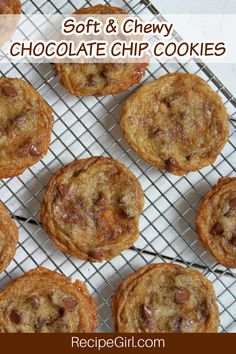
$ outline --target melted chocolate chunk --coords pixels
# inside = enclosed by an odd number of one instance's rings
[[[38,144],[30,144],[28,147],[28,151],[31,156],[39,156],[40,154],[38,147]]]
[[[178,166],[178,162],[173,158],[171,157],[165,161],[166,170],[168,171],[172,171],[174,169]]]
[[[94,259],[99,261],[100,260],[102,259],[103,255],[103,253],[99,250],[92,250],[88,252],[88,256],[90,259]]]
[[[152,311],[151,307],[144,304],[141,307],[141,314],[142,318],[146,321],[149,321],[152,317]]]
[[[211,233],[214,235],[221,235],[224,231],[223,227],[222,226],[219,222],[217,222],[212,226]]]
[[[186,288],[180,288],[175,291],[174,300],[176,303],[180,304],[184,304],[188,301],[190,294],[188,289]]]
[[[12,310],[10,314],[10,318],[11,322],[17,325],[21,323],[22,321],[22,317],[20,313],[16,310]]]
[[[236,207],[236,198],[234,198],[230,200],[229,204],[231,208],[232,208]]]
[[[162,129],[159,127],[155,127],[157,128],[152,129],[150,132],[149,136],[151,137],[155,137],[159,136],[162,132]]]
[[[232,237],[230,241],[231,244],[235,247],[236,247],[236,234],[236,230],[234,230],[235,234],[235,236]]]
[[[7,7],[5,6],[11,6],[12,4],[12,0],[0,0],[0,7],[3,6]]]
[[[182,317],[180,316],[176,316],[175,318],[174,316],[173,323],[173,330],[176,332],[180,332],[181,327]]]
[[[98,85],[98,81],[96,76],[92,74],[89,74],[87,77],[87,81],[85,85],[85,86],[89,86],[96,87]]]
[[[67,297],[63,299],[63,307],[65,310],[70,312],[74,310],[77,304],[76,301],[69,297]]]
[[[35,330],[39,330],[45,325],[49,324],[49,320],[47,319],[38,318],[34,325]]]
[[[18,126],[20,126],[24,124],[25,122],[26,116],[26,112],[22,112],[22,113],[13,118],[12,123]]]
[[[69,189],[67,184],[63,183],[65,184],[61,184],[57,186],[57,191],[58,189],[59,194],[61,197],[65,197],[67,195],[68,191],[68,189]]]
[[[2,90],[4,94],[5,95],[11,97],[15,97],[17,95],[17,91],[13,88],[15,87],[9,86],[4,86],[3,85]]]
[[[36,296],[31,296],[31,297],[27,299],[27,301],[33,308],[38,309],[40,304],[40,299]]]
[[[106,197],[105,199],[105,194],[102,192],[100,192],[97,197],[94,201],[94,204],[98,206],[104,205],[105,203]]]
[[[57,319],[63,317],[65,313],[65,308],[59,308],[57,316]]]

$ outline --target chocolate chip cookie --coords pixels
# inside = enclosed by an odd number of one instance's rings
[[[0,333],[32,333],[36,332],[45,333],[65,332],[69,333],[74,332],[94,332],[96,327],[97,313],[97,307],[92,297],[83,283],[78,280],[73,283],[67,278],[52,271],[40,267],[26,273],[12,282],[7,288],[0,293]]]
[[[221,264],[230,268],[236,268],[236,177],[224,177],[219,180],[217,185],[205,195],[200,206],[196,220],[196,230],[204,246],[216,259]]]
[[[126,333],[141,332],[155,333],[176,332],[217,332],[219,324],[219,315],[214,290],[210,282],[200,272],[174,264],[152,264],[144,267],[126,278],[120,285],[114,297],[112,307],[113,318],[115,325],[117,331]]]
[[[3,15],[18,14],[21,12],[21,4],[19,0],[0,0],[0,15],[3,14]]]
[[[55,66],[61,83],[70,94],[78,96],[100,96],[118,93],[124,91],[141,80],[147,66],[147,63],[89,63],[82,64],[78,63],[68,63],[60,64],[55,64]],[[122,14],[126,13],[120,8],[106,5],[97,5],[92,7],[84,8],[78,10],[74,13],[80,15],[93,14]]]
[[[146,84],[140,88],[126,100],[121,118],[121,126],[124,137],[131,146],[141,158],[160,169],[164,169],[176,175],[183,175],[189,171],[196,171],[214,162],[219,153],[228,139],[228,115],[220,97],[204,80],[197,76],[191,74],[173,73],[164,76],[153,82]]]
[[[19,175],[28,167],[34,164],[42,158],[47,152],[50,141],[53,118],[52,110],[38,92],[28,83],[22,79],[0,78],[0,178],[6,178]]]
[[[0,272],[1,272],[6,269],[9,264],[13,258],[15,254],[16,250],[16,246],[18,239],[18,229],[16,225],[10,216],[5,206],[0,202]]]
[[[136,241],[139,231],[139,218],[143,208],[144,201],[142,188],[134,175],[122,164],[110,158],[100,157],[93,157],[72,162],[55,173],[52,177],[46,189],[43,200],[41,212],[41,217],[42,225],[56,244],[62,251],[80,259],[92,261],[100,261],[112,258],[129,247]]]

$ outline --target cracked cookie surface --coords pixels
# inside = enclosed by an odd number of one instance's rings
[[[219,153],[228,139],[228,116],[226,110],[220,97],[204,80],[197,76],[191,74],[173,73],[164,76],[155,81],[144,85],[133,93],[125,102],[120,122],[124,137],[137,154],[146,161],[160,169],[164,169],[176,175],[183,175],[189,171],[196,171],[214,162]]]
[[[181,332],[185,333],[206,332],[217,332],[219,324],[219,314],[213,287],[209,280],[196,270],[190,269],[174,264],[151,264],[140,269],[126,278],[120,285],[113,299],[112,308],[113,318],[116,330],[121,333],[145,332],[150,333]]]
[[[63,333],[82,332],[94,332],[96,327],[97,313],[97,307],[92,297],[88,292],[84,284],[78,280],[73,283],[67,278],[52,271],[40,267],[26,273],[22,276],[16,279],[0,293],[0,333],[32,333],[36,332],[43,333],[54,333],[59,332]]]
[[[55,173],[49,182],[44,195],[41,211],[41,220],[44,228],[48,233],[59,248],[64,252],[81,259],[86,259],[92,261],[101,261],[106,259],[110,259],[129,247],[136,241],[139,231],[139,218],[143,208],[144,199],[142,189],[136,177],[122,164],[110,158],[100,157],[94,157],[75,161],[64,167]]]
[[[53,118],[52,110],[43,98],[32,86],[22,79],[0,78],[0,178],[6,178],[19,175],[24,172],[27,167],[31,166],[40,160],[47,152],[50,141]]]
[[[21,12],[21,4],[19,0],[0,0],[0,15],[3,14],[3,15],[18,14]]]
[[[16,246],[18,239],[18,229],[15,223],[10,216],[5,206],[0,202],[0,272],[1,272],[7,268],[14,256],[16,251]]]
[[[70,94],[78,96],[100,96],[118,93],[126,90],[130,87],[140,82],[147,66],[147,63],[100,63],[87,63],[83,64],[77,63],[68,63],[60,64],[55,64],[55,65],[60,81],[63,86]],[[84,8],[77,10],[75,14],[119,14],[123,14],[126,12],[119,8],[106,5],[98,5],[92,7]]]
[[[216,259],[221,264],[230,268],[236,268],[236,177],[224,177],[218,180],[218,184],[204,196],[196,218],[196,230],[204,246]]]

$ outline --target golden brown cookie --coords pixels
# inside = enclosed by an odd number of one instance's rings
[[[98,63],[89,63],[85,64],[73,63],[68,63],[60,64],[55,64],[61,84],[70,94],[78,96],[100,96],[114,94],[124,91],[135,84],[140,82],[147,66],[147,63]],[[120,8],[106,5],[97,5],[92,7],[84,8],[77,10],[74,14],[122,14],[126,13]]]
[[[219,316],[215,293],[212,285],[207,278],[197,271],[193,269],[189,269],[175,264],[152,264],[144,267],[126,278],[120,285],[114,297],[112,307],[113,318],[117,332],[123,333],[145,332],[152,333],[179,332],[197,333],[204,332],[217,332],[219,324]]]
[[[53,175],[46,189],[43,200],[41,211],[41,217],[42,225],[56,244],[62,251],[80,259],[84,259],[92,261],[100,261],[114,257],[129,247],[136,241],[139,231],[139,218],[143,208],[144,201],[142,188],[134,175],[122,164],[110,158],[100,157],[89,158],[75,161],[62,168]]]
[[[6,178],[19,175],[24,172],[27,167],[31,166],[41,159],[47,152],[50,141],[53,118],[52,110],[40,94],[28,83],[22,79],[0,78],[0,178]]]
[[[230,268],[236,268],[236,177],[225,177],[219,179],[218,184],[204,196],[196,218],[196,230],[204,246],[216,259],[221,264]]]
[[[66,277],[44,268],[39,267],[26,273],[22,276],[16,279],[0,293],[0,333],[33,333],[35,332],[48,333],[62,332],[60,333],[94,332],[96,327],[97,315],[97,307],[92,297],[89,293],[85,285],[79,280],[73,283]]]
[[[19,14],[21,11],[21,4],[19,0],[0,0],[0,14],[8,15],[13,14]]]
[[[16,251],[16,246],[18,239],[18,229],[16,225],[10,216],[5,206],[0,202],[0,272],[1,272],[7,268],[14,256]]]
[[[189,171],[196,171],[214,162],[217,156],[226,142],[228,137],[228,124],[227,113],[220,97],[204,80],[197,76],[190,74],[174,73],[163,76],[157,80],[150,83],[146,84],[140,88],[126,100],[121,118],[121,127],[124,137],[131,146],[141,158],[160,169],[164,169],[176,175],[183,175]]]

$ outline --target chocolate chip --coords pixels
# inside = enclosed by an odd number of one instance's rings
[[[236,247],[236,236],[233,236],[230,241],[231,244],[235,247]]]
[[[177,167],[178,166],[178,162],[173,158],[171,157],[165,161],[166,170],[171,172],[171,171]]]
[[[58,318],[64,317],[63,316],[65,312],[65,308],[59,308],[58,313],[57,319]]]
[[[189,161],[193,158],[194,154],[192,153],[186,156],[186,160]]]
[[[144,304],[141,307],[141,314],[142,318],[146,321],[149,321],[151,319],[152,315],[152,311],[151,307]]]
[[[228,210],[224,212],[223,216],[226,217],[231,217],[232,215],[232,209],[231,208],[229,209]]]
[[[11,97],[15,97],[17,94],[16,90],[11,86],[3,86],[2,90],[3,90],[4,95]]]
[[[231,231],[233,232],[231,232],[233,237],[236,237],[236,228]]]
[[[94,204],[99,206],[104,204],[105,202],[105,194],[102,192],[100,192],[97,197],[94,201]]]
[[[80,168],[75,171],[74,170],[73,177],[78,177],[84,170],[84,168],[80,167],[82,168]]]
[[[208,319],[209,315],[209,312],[206,302],[203,302],[198,305],[198,306],[200,314],[199,320],[201,321],[205,321],[204,322]]]
[[[22,321],[22,317],[20,313],[16,310],[12,310],[10,314],[10,318],[11,322],[13,322],[15,324],[20,324]]]
[[[124,195],[120,198],[118,202],[121,209],[124,215],[128,217],[129,218],[134,218],[137,214],[138,212],[136,204],[134,200],[133,194],[131,193]]]
[[[39,152],[37,144],[30,144],[28,148],[28,151],[31,156],[39,156],[40,154],[40,152]]]
[[[230,200],[229,204],[231,208],[232,208],[236,207],[236,198],[234,198]]]
[[[20,125],[24,124],[26,117],[26,113],[24,112],[20,114],[13,118],[12,123],[20,126]]]
[[[100,261],[103,257],[103,253],[99,250],[98,249],[96,250],[92,250],[88,252],[88,258],[92,260]]]
[[[221,235],[224,231],[222,225],[218,222],[217,222],[212,226],[211,233],[214,235]]]
[[[35,324],[34,323],[34,328],[37,330],[39,330],[45,325],[49,324],[49,320],[47,319],[38,318]]]
[[[27,301],[33,308],[38,309],[40,304],[40,299],[36,296],[32,296],[28,298]]]
[[[175,293],[174,297],[174,301],[179,304],[184,304],[188,301],[190,294],[187,288],[180,288],[176,290]]]
[[[85,207],[86,203],[84,199],[80,198],[76,200],[76,206],[80,208],[81,209]]]
[[[11,6],[12,4],[12,0],[0,0],[0,6]]]
[[[162,132],[162,129],[159,127],[157,127],[152,130],[151,131],[149,135],[152,136],[157,137],[155,136],[159,136]]]
[[[175,332],[179,332],[181,327],[182,317],[180,316],[176,316],[175,318],[174,316],[173,323],[173,329]]]
[[[95,75],[91,74],[90,73],[87,77],[87,82],[85,86],[90,86],[94,87],[98,85],[98,81]]]
[[[67,298],[63,299],[63,307],[65,310],[70,312],[74,310],[77,304],[76,301],[69,297],[65,297]]]
[[[58,184],[57,189],[61,197],[65,197],[67,195],[68,191],[68,185],[64,183],[59,185]]]

